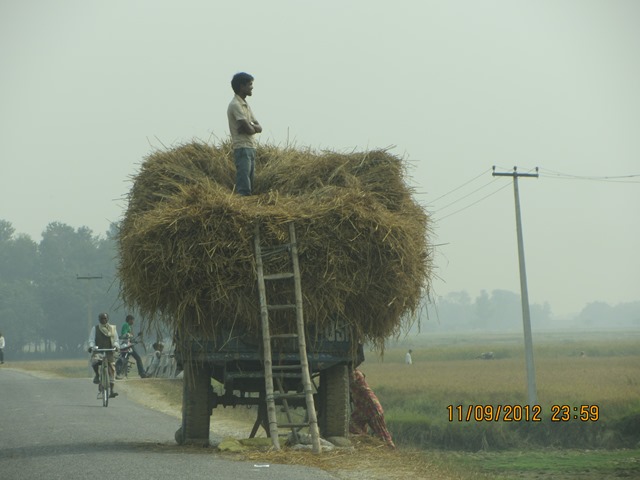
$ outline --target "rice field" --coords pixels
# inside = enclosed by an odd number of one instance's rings
[[[387,350],[383,359],[371,354],[361,367],[383,406],[389,427],[400,442],[428,448],[475,450],[491,448],[509,448],[531,443],[543,446],[581,446],[594,448],[633,445],[639,440],[640,428],[633,434],[629,426],[640,421],[640,335],[625,334],[615,339],[585,334],[580,339],[560,337],[540,342],[534,349],[538,406],[527,411],[527,381],[523,349],[517,336],[509,337],[500,336],[479,338],[466,342],[458,338],[440,339],[441,345],[434,344],[433,338],[420,343],[413,340],[411,347],[395,346]],[[413,349],[413,365],[404,365],[404,355],[408,347]],[[481,352],[494,352],[494,360],[483,360],[476,358]]]

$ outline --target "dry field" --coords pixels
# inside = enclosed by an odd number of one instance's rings
[[[384,406],[388,424],[399,442],[431,449],[436,448],[475,450],[487,447],[486,441],[490,436],[489,447],[498,449],[536,445],[540,447],[550,446],[608,448],[631,445],[639,440],[626,437],[625,424],[640,421],[640,343],[634,336],[614,342],[591,339],[577,344],[581,349],[568,348],[564,341],[540,345],[534,352],[540,423],[504,422],[504,406],[527,405],[527,387],[526,370],[521,345],[503,340],[478,345],[413,346],[413,365],[404,365],[405,348],[387,349],[383,360],[371,354],[361,368]],[[465,419],[468,406],[492,406],[495,413],[497,405],[502,406],[502,417],[496,421]],[[573,417],[580,412],[580,406],[588,406],[589,420],[585,423]],[[495,360],[482,360],[474,357],[481,351],[494,351]],[[570,407],[570,418],[566,421],[551,422],[553,416],[563,418],[563,405]],[[463,411],[463,421],[457,418],[457,406]],[[448,406],[454,411],[452,420]]]
[[[526,375],[524,361],[510,358],[489,361],[473,360],[445,361],[416,361],[410,366],[398,363],[364,363],[362,368],[370,385],[377,391],[380,387],[385,391],[400,393],[406,398],[430,398],[433,402],[437,401],[443,406],[442,417],[446,417],[445,405],[454,404],[475,405],[526,404]],[[538,394],[538,403],[548,411],[549,407],[556,404],[585,405],[599,405],[603,418],[625,410],[630,402],[637,399],[640,386],[640,355],[620,357],[568,357],[563,359],[541,358],[536,360],[536,379]]]

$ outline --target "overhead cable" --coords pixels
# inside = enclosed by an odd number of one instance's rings
[[[510,183],[507,183],[491,193],[486,195],[478,200],[464,207],[446,215],[435,220],[440,221],[465,210],[498,193],[500,191],[510,186]]]

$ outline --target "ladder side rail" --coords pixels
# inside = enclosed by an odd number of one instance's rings
[[[277,416],[274,395],[272,364],[271,343],[269,325],[269,315],[267,306],[266,291],[264,280],[263,262],[262,258],[260,242],[259,224],[257,224],[254,242],[256,257],[256,268],[257,268],[261,323],[263,338],[263,351],[265,375],[265,389],[268,421],[269,423],[269,432],[273,445],[276,450],[280,450],[278,434]]]
[[[313,396],[313,390],[312,386],[306,347],[305,331],[302,296],[301,279],[299,265],[297,242],[294,224],[292,221],[289,225],[289,233],[291,245],[291,257],[293,266],[296,308],[296,320],[298,333],[299,351],[302,373],[302,377],[308,416],[309,428],[312,440],[312,451],[319,454],[321,450],[319,429]]]
[[[286,398],[282,398],[282,405],[289,425],[294,423],[292,415]],[[280,377],[276,377],[276,382],[278,386],[278,391],[283,394],[285,393],[282,382]],[[295,443],[299,443],[298,431],[294,428],[292,426],[291,430]]]

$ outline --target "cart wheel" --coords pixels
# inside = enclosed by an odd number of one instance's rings
[[[174,436],[175,440],[179,445],[183,445],[185,442],[183,431],[182,427],[181,427],[177,429]]]
[[[320,372],[319,399],[319,425],[321,434],[324,438],[333,436],[347,437],[349,432],[350,405],[349,386],[349,367],[346,365],[337,365]]]
[[[209,395],[211,390],[210,375],[208,371],[201,366],[190,363],[186,363],[184,372],[183,385],[183,403],[182,426],[175,434],[176,440],[179,444],[201,444],[208,445],[209,440],[210,420],[211,411],[209,405]]]

